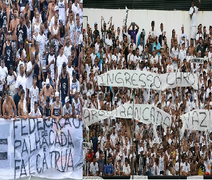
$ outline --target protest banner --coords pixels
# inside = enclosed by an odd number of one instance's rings
[[[157,125],[157,126],[163,124],[161,125],[165,128],[171,126],[171,116],[167,113],[160,109],[154,106],[147,104],[135,104],[134,107],[134,119],[145,124],[149,124],[151,123]],[[121,118],[132,119],[133,115],[133,104],[127,103],[125,103],[114,110],[112,111],[105,111],[94,109],[83,108],[83,117],[84,125],[88,125],[88,126],[92,124],[107,118],[112,117]]]
[[[175,88],[176,86],[181,87],[186,87],[191,86],[195,89],[197,90],[198,88],[198,79],[196,74],[190,73],[186,73],[182,72],[172,73],[158,74],[150,72],[139,71],[135,70],[111,70],[97,77],[99,87],[100,86],[108,86],[119,87],[138,88],[142,88],[158,90],[162,90],[162,91],[168,88]]]
[[[204,131],[208,130],[211,126],[210,122],[211,118],[211,111],[202,109],[196,109],[181,116],[181,119],[183,123],[183,129],[196,130],[200,131]]]
[[[204,64],[204,60],[206,59],[202,58],[192,58],[191,61],[191,63],[202,64]]]
[[[112,111],[107,111],[99,110],[95,109],[83,108],[83,120],[85,127],[86,125],[89,126],[92,124],[94,124],[100,121],[112,116],[114,112]]]
[[[55,119],[52,119],[44,121],[41,117],[37,119],[24,119],[10,120],[0,119],[0,179],[14,179],[23,178],[31,176],[43,178],[56,179],[72,178],[77,179],[82,179],[83,151],[83,147],[82,122],[77,119],[62,119],[57,123]]]

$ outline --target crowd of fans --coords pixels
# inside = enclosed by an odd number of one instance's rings
[[[67,118],[73,117],[82,120],[82,99],[80,95],[79,81],[80,75],[80,69],[77,67],[82,60],[83,35],[82,31],[83,17],[83,4],[82,0],[27,0],[4,0],[0,2],[0,60],[1,64],[0,69],[0,117],[7,119],[25,118],[42,118],[46,119],[52,117],[59,121],[62,117]]]
[[[164,130],[162,126],[158,126],[156,130],[159,141],[156,141],[156,134],[154,134],[152,125],[146,125],[136,121],[133,128],[133,122],[129,119],[123,119],[112,117],[91,125],[83,129],[84,146],[83,155],[84,161],[83,176],[118,176],[135,174],[140,175],[183,175],[212,175],[212,133],[207,137],[207,132],[192,131],[188,129],[183,132],[182,128],[183,124],[180,116],[195,109],[204,109],[208,110],[212,109],[212,85],[211,81],[212,75],[212,26],[208,27],[200,24],[196,27],[195,23],[196,19],[196,15],[199,9],[193,3],[189,13],[191,20],[190,40],[184,30],[184,25],[170,32],[166,32],[161,22],[158,33],[156,32],[155,21],[151,22],[150,31],[143,30],[134,22],[130,23],[129,27],[123,26],[122,29],[111,22],[109,26],[103,22],[100,24],[88,25],[83,37],[85,47],[84,60],[80,67],[82,74],[82,80],[80,86],[80,90],[83,97],[83,107],[110,111],[130,100],[131,88],[106,87],[98,86],[97,80],[97,76],[110,70],[123,69],[128,69],[140,71],[149,71],[154,73],[189,72],[197,74],[198,78],[198,91],[190,87],[167,89],[161,92],[151,89],[148,97],[149,89],[135,89],[135,104],[150,104],[159,108],[170,114],[172,117],[171,127]],[[204,58],[203,64],[195,63],[191,61],[194,57]],[[166,33],[173,33],[171,39],[166,39]],[[131,138],[132,131],[134,131],[134,137]],[[175,32],[179,32],[178,39]],[[170,42],[170,47],[167,42]]]

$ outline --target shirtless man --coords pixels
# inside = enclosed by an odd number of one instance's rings
[[[24,18],[26,13],[27,13],[30,20],[31,16],[31,13],[29,5],[29,1],[28,1],[23,11],[22,12],[23,16],[24,14]],[[25,24],[25,21],[24,22]]]
[[[54,94],[54,90],[52,86],[50,84],[49,79],[46,79],[46,83],[43,87],[40,93],[40,101],[42,105],[45,105],[46,103],[46,97],[48,97],[48,96],[52,98],[53,100]],[[43,95],[44,98],[42,98]]]
[[[5,100],[3,104],[3,118],[5,119],[9,119],[14,118],[17,113],[16,107],[12,97],[10,96],[9,95],[8,91],[6,91],[6,96]],[[14,113],[15,110],[15,115]]]
[[[51,0],[51,1],[48,6],[47,14],[48,18],[48,22],[50,23],[51,19],[54,15],[55,9],[55,0]]]
[[[18,114],[19,118],[27,119],[28,117],[27,105],[25,97],[25,92],[22,88],[21,93],[21,98],[18,104]]]
[[[13,52],[15,53],[13,54],[16,54],[17,48],[16,44],[17,38],[16,31],[17,33],[17,26],[19,23],[19,19],[16,17],[18,17],[18,13],[17,8],[14,8],[14,18],[11,22],[10,24],[10,28],[9,28],[11,32],[12,36],[12,44],[14,48]]]
[[[198,174],[197,164],[196,161],[196,157],[198,156],[194,156],[191,164],[190,165],[191,175],[193,176]]]

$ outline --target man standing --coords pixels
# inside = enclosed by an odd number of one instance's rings
[[[66,95],[67,96],[69,96],[70,88],[69,82],[70,84],[69,74],[66,69],[66,65],[65,61],[62,65],[62,71],[59,77],[58,87],[58,91],[61,90],[61,96],[62,106],[64,106],[65,102]]]
[[[97,25],[98,26],[97,22],[96,21],[94,24],[95,29],[93,33],[94,39],[95,40],[96,39],[99,34],[100,36],[99,32]]]
[[[199,5],[198,9],[195,5],[194,7],[194,1],[192,0],[191,3],[190,11],[189,11],[191,22],[190,30],[191,32],[191,39],[194,40],[196,35],[196,18],[197,18],[196,16],[198,12],[200,9],[200,3],[201,1],[199,0]]]
[[[17,32],[16,32],[18,45],[17,48],[18,50],[20,47],[20,43],[24,43],[22,44],[24,48],[25,46],[25,41],[27,38],[27,29],[25,25],[23,24],[24,18],[23,14],[20,14],[20,22],[17,27]]]
[[[184,25],[182,24],[181,28],[181,32],[182,32],[180,36],[179,37],[179,44],[182,45],[184,40],[185,43],[185,46],[187,49],[188,45],[187,46],[188,42],[187,35],[184,31]],[[182,39],[186,38],[185,39],[185,40]]]
[[[129,27],[128,30],[128,34],[131,36],[133,36],[134,42],[136,45],[136,36],[139,30],[139,26],[134,22],[132,22]],[[135,25],[137,28],[138,29],[135,29]],[[132,27],[132,30],[129,29]]]
[[[9,71],[10,68],[10,65],[14,65],[15,64],[13,56],[13,49],[10,37],[10,36],[9,32],[6,37],[7,41],[5,43],[3,47],[3,54],[5,57],[5,65]]]
[[[3,118],[5,119],[9,119],[14,118],[17,113],[16,107],[12,97],[8,95],[10,94],[7,94],[10,92],[6,91],[6,96],[5,100],[3,104]],[[15,115],[14,113],[15,111]]]

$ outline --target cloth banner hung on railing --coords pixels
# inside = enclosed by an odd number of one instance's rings
[[[36,119],[25,119],[10,120],[0,119],[0,180],[9,179],[15,179],[33,176],[42,178],[57,179],[71,178],[78,179],[82,179],[83,151],[83,147],[82,122],[77,119],[62,119],[57,123],[55,119],[45,120],[40,118]]]

